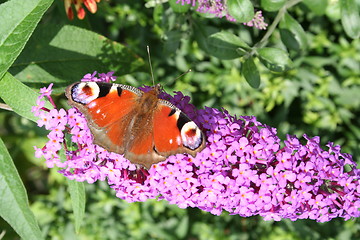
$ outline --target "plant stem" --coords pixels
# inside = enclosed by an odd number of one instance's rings
[[[272,34],[279,23],[281,19],[282,19],[288,8],[289,8],[297,4],[303,0],[290,0],[279,10],[277,15],[272,23],[269,27],[266,33],[263,37],[258,43],[254,45],[253,50],[254,51],[256,51],[257,48],[260,48],[266,45],[267,41]],[[254,53],[253,51],[251,55]]]

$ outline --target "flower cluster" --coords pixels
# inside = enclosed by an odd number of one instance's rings
[[[254,18],[250,21],[246,23],[242,23],[245,25],[250,27],[254,27],[261,30],[265,30],[267,28],[268,24],[264,21],[264,17],[262,15],[262,11],[257,11],[254,16]]]
[[[227,10],[226,2],[222,0],[197,0],[199,1],[193,0],[177,0],[177,3],[181,3],[182,5],[187,4],[191,4],[194,8],[198,3],[196,11],[200,12],[201,13],[207,13],[212,14],[221,19],[224,15],[229,21],[237,21],[232,17],[230,16]]]
[[[226,110],[221,111],[213,108],[197,110],[181,92],[176,92],[174,97],[162,92],[161,97],[173,103],[197,123],[202,129],[207,138],[207,147],[194,158],[185,153],[171,156],[164,161],[154,165],[148,170],[132,164],[121,155],[109,152],[94,144],[84,116],[76,109],[71,107],[67,112],[63,109],[45,109],[43,97],[51,100],[51,86],[40,90],[41,94],[33,111],[39,118],[38,126],[50,130],[48,143],[42,148],[35,148],[37,157],[44,156],[48,167],[58,166],[62,174],[70,179],[92,183],[99,180],[108,182],[109,186],[116,190],[116,196],[129,202],[142,201],[152,198],[163,199],[182,208],[195,207],[219,216],[224,211],[242,216],[262,215],[265,220],[287,218],[293,220],[309,218],[320,222],[325,222],[337,217],[347,219],[360,216],[360,172],[350,154],[341,153],[341,147],[328,142],[326,151],[320,148],[320,137],[309,138],[306,134],[302,140],[290,135],[282,144],[276,133],[276,129],[259,122],[252,116],[242,116],[238,118],[229,114]],[[102,81],[108,82],[115,79],[111,73],[106,74],[86,75],[83,80]],[[65,160],[59,156],[61,152],[65,152]],[[349,170],[345,172],[345,165]]]
[[[77,12],[77,17],[82,20],[85,17],[86,13],[83,7],[82,6],[83,3],[91,13],[95,13],[97,10],[97,3],[101,1],[99,0],[64,0],[64,4],[66,13],[69,19],[72,20],[74,17],[73,9],[72,8],[72,4],[74,4],[76,12]]]
[[[177,0],[177,3],[182,5],[186,4],[190,4],[194,7],[197,6],[196,12],[197,11],[201,13],[207,13],[212,14],[217,17],[221,18],[225,16],[228,21],[230,21],[235,22],[236,20],[229,14],[226,2],[226,0]],[[261,30],[265,30],[268,25],[265,21],[263,16],[262,15],[262,11],[257,11],[254,17],[250,22],[244,23],[243,24],[250,27],[255,27]]]

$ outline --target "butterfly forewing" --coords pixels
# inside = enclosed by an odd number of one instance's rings
[[[66,92],[70,105],[77,107],[85,116],[87,119],[89,127],[94,137],[94,142],[108,150],[119,153],[124,153],[125,145],[124,147],[126,133],[128,132],[129,123],[132,118],[129,114],[132,112],[134,103],[141,97],[141,92],[125,90],[124,86],[129,87],[127,86],[108,83],[86,82],[82,82],[80,83],[75,83],[67,88]]]

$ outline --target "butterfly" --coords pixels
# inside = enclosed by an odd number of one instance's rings
[[[131,86],[113,83],[97,82],[77,82],[67,87],[65,92],[69,105],[77,108],[86,117],[88,125],[94,139],[94,143],[102,147],[111,152],[121,154],[133,163],[141,165],[149,169],[151,165],[165,160],[168,156],[179,153],[187,153],[195,157],[205,146],[205,139],[204,135],[200,129],[191,119],[175,106],[171,103],[165,100],[158,98],[158,94],[161,92],[159,84],[153,87],[150,91],[146,92]]]

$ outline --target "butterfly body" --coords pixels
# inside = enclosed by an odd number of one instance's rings
[[[122,154],[133,163],[142,165],[149,169],[153,163],[154,164],[164,160],[171,155],[179,153],[187,153],[194,156],[205,147],[205,138],[198,126],[176,107],[168,101],[157,98],[160,91],[159,85],[155,86],[148,92],[144,92],[136,88],[130,86],[118,84],[97,82],[79,82],[68,86],[66,90],[66,95],[69,100],[69,104],[77,108],[85,115],[91,132],[94,138],[94,143],[106,149],[111,152]]]

